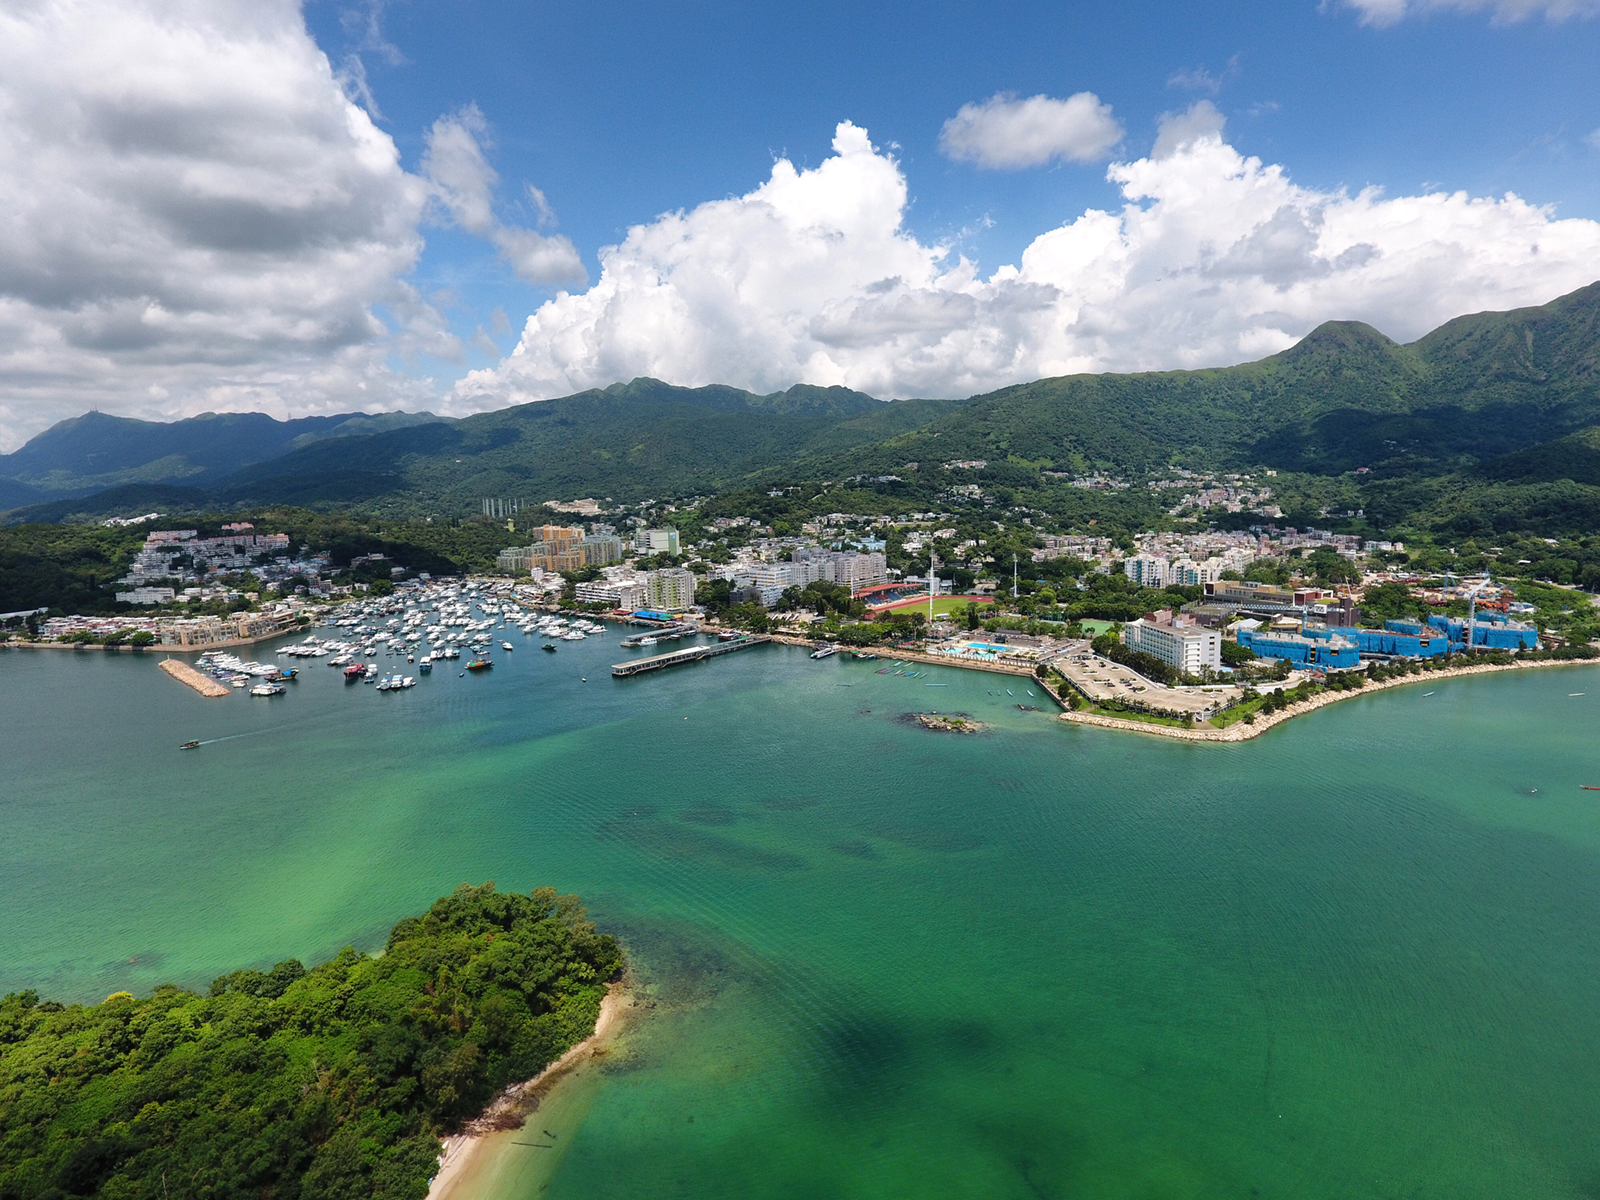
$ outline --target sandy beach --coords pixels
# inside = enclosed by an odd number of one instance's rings
[[[470,1180],[469,1164],[489,1134],[521,1126],[528,1114],[537,1108],[540,1097],[562,1077],[601,1053],[620,1028],[621,1015],[628,1004],[629,995],[623,983],[612,983],[602,1001],[593,1034],[573,1046],[533,1079],[507,1087],[480,1116],[470,1122],[457,1134],[442,1140],[440,1172],[432,1180],[427,1200],[469,1199],[461,1184]]]

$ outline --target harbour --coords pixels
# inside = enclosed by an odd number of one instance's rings
[[[583,893],[601,927],[624,937],[647,1009],[568,1117],[540,1109],[564,1150],[548,1167],[514,1130],[486,1148],[487,1200],[636,1198],[686,1192],[711,1198],[814,1189],[816,1161],[832,1162],[847,1193],[1026,1195],[1016,1155],[996,1152],[986,1129],[1021,1128],[1030,1177],[1054,1194],[1151,1192],[1153,1174],[1228,1181],[1194,1195],[1281,1194],[1316,1200],[1426,1188],[1469,1200],[1564,1200],[1593,1139],[1582,1118],[1600,1099],[1600,1039],[1588,1018],[1600,1001],[1600,812],[1585,746],[1600,733],[1584,666],[1446,678],[1334,705],[1254,742],[1208,748],[1124,738],[1018,709],[1028,681],[934,663],[809,659],[808,646],[778,646],[634,687],[607,676],[617,640],[595,637],[499,664],[490,678],[427,681],[387,702],[312,662],[287,701],[204,704],[132,655],[0,655],[0,685],[30,698],[0,714],[9,751],[0,854],[11,888],[0,987],[72,1001],[173,983],[204,989],[219,970],[381,948],[391,922],[469,878]],[[982,723],[962,737],[902,720],[932,706]],[[971,920],[974,895],[996,921]]]

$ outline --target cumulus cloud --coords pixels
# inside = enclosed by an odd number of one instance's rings
[[[995,169],[1016,169],[1040,165],[1058,159],[1086,162],[1102,161],[1122,137],[1124,131],[1108,106],[1091,92],[1081,92],[1062,100],[1040,94],[1026,99],[1001,93],[983,102],[963,105],[955,116],[946,121],[940,133],[940,147],[949,158]]]
[[[1362,23],[1380,26],[1392,25],[1407,17],[1442,11],[1477,12],[1488,11],[1496,22],[1512,23],[1539,16],[1554,21],[1593,16],[1600,12],[1600,0],[1345,0],[1360,13]]]
[[[982,277],[972,263],[941,246],[924,244],[904,228],[907,186],[897,162],[848,121],[838,127],[831,156],[808,171],[780,159],[766,182],[743,196],[714,201],[631,228],[622,243],[601,250],[601,278],[585,292],[559,294],[529,317],[516,349],[494,369],[470,373],[457,387],[457,400],[478,407],[549,397],[646,374],[685,384],[724,382],[766,391],[798,382],[848,385],[881,396],[960,395],[1039,377],[1079,372],[1221,365],[1278,352],[1330,317],[1365,320],[1399,339],[1411,339],[1459,313],[1539,303],[1594,280],[1600,260],[1600,222],[1556,217],[1515,196],[1473,198],[1463,193],[1387,197],[1377,190],[1327,192],[1296,185],[1282,167],[1242,155],[1221,137],[1221,114],[1198,106],[1162,125],[1162,152],[1108,168],[1124,199],[1117,211],[1091,210],[1035,239],[1017,262]]]
[[[118,0],[26,0],[0,8],[0,212],[0,439],[10,442],[91,406],[156,415],[246,407],[284,413],[424,402],[432,388],[386,370],[378,344],[396,333],[415,350],[456,355],[460,348],[427,304],[400,280],[416,262],[426,186],[400,168],[395,146],[344,93],[292,0]]]
[[[502,224],[492,210],[493,189],[499,178],[483,153],[489,126],[475,104],[438,119],[428,132],[421,172],[456,225],[493,243],[522,280],[537,285],[585,283],[588,274],[574,245],[564,236],[546,236],[528,229]],[[542,191],[529,185],[529,194],[543,224],[554,218]]]
[[[1226,118],[1210,101],[1202,100],[1193,104],[1183,113],[1165,113],[1158,119],[1158,136],[1151,153],[1152,157],[1159,159],[1169,157],[1175,152],[1199,139],[1219,137],[1225,127]]]

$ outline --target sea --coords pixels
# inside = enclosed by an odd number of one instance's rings
[[[547,653],[519,633],[482,676],[443,663],[410,690],[380,694],[311,659],[284,697],[205,699],[157,670],[158,654],[0,650],[0,987],[83,1003],[168,982],[199,988],[232,968],[381,948],[391,925],[464,882],[575,892],[631,955],[635,1002],[617,1046],[551,1095],[524,1130],[497,1135],[475,1167],[473,1194],[486,1200],[935,1197],[1130,1200],[1594,1200],[1600,1189],[1600,791],[1600,667],[1571,667],[1426,682],[1344,701],[1240,744],[1196,744],[1064,724],[1025,678],[832,657],[774,644],[626,680],[611,677],[622,628]],[[974,735],[926,730],[906,717],[928,711],[968,714],[986,727]]]

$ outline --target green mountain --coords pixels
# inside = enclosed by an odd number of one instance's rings
[[[388,501],[435,511],[473,510],[479,497],[521,498],[531,502],[588,495],[629,500],[718,490],[742,484],[754,476],[810,457],[879,443],[958,409],[961,401],[917,400],[887,403],[848,389],[799,386],[766,397],[727,387],[680,388],[642,377],[629,383],[432,425],[354,438],[329,439],[240,472],[223,483],[219,492],[232,502],[318,505]]]
[[[1409,345],[1397,344],[1369,326],[1354,322],[1326,322],[1291,349],[1257,362],[1215,370],[1069,376],[1037,381],[978,397],[960,410],[839,467],[885,468],[898,460],[1010,459],[1074,469],[1144,473],[1174,466],[1215,469],[1263,466],[1330,476],[1365,467],[1375,474],[1435,474],[1469,468],[1600,422],[1600,283],[1540,307],[1461,317]]]
[[[288,453],[324,438],[357,435],[442,421],[430,413],[347,414],[280,421],[261,413],[210,413],[170,423],[146,421],[93,412],[55,424],[10,455],[0,455],[0,484],[30,489],[20,502],[137,483],[211,484],[247,465]],[[7,487],[0,487],[0,508],[9,507]]]
[[[1432,525],[1498,529],[1503,511],[1516,523],[1582,523],[1600,504],[1600,449],[1600,287],[1599,282],[1539,307],[1463,316],[1404,346],[1361,322],[1326,322],[1292,348],[1257,362],[1210,370],[1067,376],[1013,386],[966,400],[879,401],[848,389],[801,386],[764,396],[729,387],[682,388],[647,379],[450,421],[424,417],[309,419],[336,423],[301,427],[253,414],[160,425],[90,415],[60,425],[0,462],[0,475],[37,489],[83,487],[92,480],[202,487],[215,505],[289,503],[316,508],[361,507],[392,513],[465,515],[489,496],[533,501],[589,495],[627,501],[865,476],[863,487],[931,501],[953,478],[937,467],[952,460],[987,459],[986,481],[1015,490],[1062,489],[1041,470],[1149,475],[1180,467],[1200,470],[1273,468],[1301,479],[1338,481],[1338,501],[1400,523],[1422,513]],[[86,516],[113,497],[95,495],[67,507]],[[11,520],[67,510],[57,505],[11,513]],[[883,475],[901,475],[903,483],[871,483]]]

